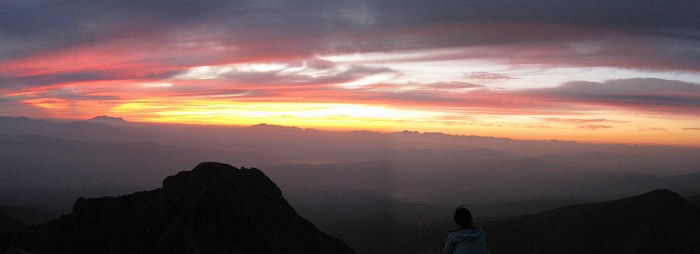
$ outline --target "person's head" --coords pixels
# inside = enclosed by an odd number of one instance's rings
[[[460,228],[464,229],[469,228],[473,228],[473,219],[471,213],[468,209],[463,206],[460,206],[455,209],[454,216],[454,220],[457,225],[459,225]]]

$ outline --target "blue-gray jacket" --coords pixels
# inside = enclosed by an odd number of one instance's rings
[[[451,232],[448,236],[443,249],[443,254],[489,254],[486,245],[486,235],[484,231],[480,228],[476,228],[474,229],[465,229]]]

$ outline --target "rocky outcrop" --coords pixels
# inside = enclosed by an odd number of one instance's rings
[[[181,172],[164,180],[162,188],[119,197],[107,197],[91,199],[80,198],[76,201],[72,212],[46,224],[30,227],[23,233],[5,236],[4,249],[11,247],[35,253],[353,253],[352,249],[338,239],[333,238],[318,230],[313,224],[299,216],[283,197],[279,188],[258,169],[239,169],[221,163],[202,163],[190,171]]]

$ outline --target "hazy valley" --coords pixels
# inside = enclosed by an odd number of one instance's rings
[[[700,149],[660,146],[594,144],[560,141],[524,141],[499,138],[410,132],[380,133],[363,131],[349,132],[332,132],[260,124],[248,127],[220,127],[129,123],[119,119],[97,118],[89,121],[61,122],[22,118],[0,117],[0,189],[1,220],[10,231],[27,224],[41,223],[70,212],[78,197],[91,198],[122,195],[159,188],[164,178],[190,168],[204,161],[218,161],[238,167],[257,167],[279,187],[284,196],[301,216],[311,221],[321,230],[346,242],[359,253],[389,253],[399,250],[410,253],[439,251],[446,234],[452,227],[451,214],[453,207],[464,203],[473,210],[477,223],[487,226],[490,235],[498,236],[500,221],[519,215],[534,214],[569,205],[619,199],[642,194],[658,189],[668,189],[697,204],[700,191]]]

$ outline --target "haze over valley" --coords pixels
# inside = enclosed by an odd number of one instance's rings
[[[115,196],[158,188],[165,177],[194,166],[203,161],[214,161],[260,169],[278,185],[287,199],[300,214],[314,223],[323,231],[347,241],[361,253],[385,253],[389,251],[372,244],[374,237],[389,237],[399,231],[407,235],[397,242],[414,242],[405,251],[414,251],[439,245],[445,230],[449,230],[451,207],[466,203],[478,219],[484,222],[520,215],[536,213],[568,205],[617,199],[637,195],[657,189],[667,189],[688,197],[700,194],[700,149],[668,146],[611,145],[560,141],[515,140],[500,138],[411,132],[383,133],[365,131],[332,132],[262,124],[246,127],[199,126],[96,121],[103,118],[71,122],[36,119],[3,117],[0,121],[0,164],[2,179],[0,204],[31,210],[42,216],[19,219],[29,223],[43,222],[70,211],[77,197]],[[361,233],[384,227],[369,238]]]

